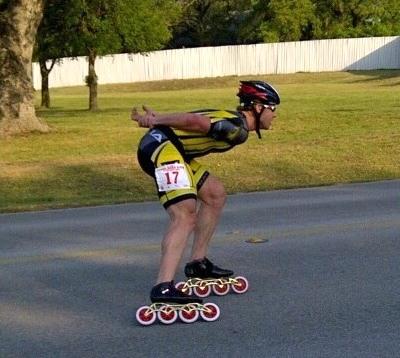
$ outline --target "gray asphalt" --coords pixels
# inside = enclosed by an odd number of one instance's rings
[[[400,352],[400,180],[384,182],[235,195],[230,197],[210,251],[210,258],[248,278],[251,287],[248,294],[209,298],[221,307],[221,317],[217,322],[176,323],[170,326],[158,324],[148,327],[139,326],[134,320],[135,308],[148,303],[148,294],[157,273],[160,239],[167,217],[158,203],[146,203],[30,213],[0,215],[0,357],[188,357],[391,357],[398,357]],[[267,240],[262,243],[248,243],[261,239]]]

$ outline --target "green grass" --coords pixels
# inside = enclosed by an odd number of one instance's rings
[[[152,180],[141,171],[136,160],[136,145],[144,131],[129,120],[130,107],[146,104],[158,111],[184,111],[202,108],[215,108],[234,109],[237,103],[235,96],[239,77],[112,85],[99,86],[99,111],[93,114],[87,111],[87,87],[51,89],[52,105],[51,110],[38,110],[39,116],[45,119],[53,130],[48,134],[34,134],[0,141],[0,212],[8,212],[91,205],[132,202],[156,199]],[[311,74],[303,73],[290,75],[250,76],[270,81],[280,90],[282,101],[273,130],[264,133],[261,141],[253,134],[248,142],[224,154],[215,154],[199,159],[222,179],[229,193],[248,191],[281,189],[400,178],[400,71],[370,71]]]

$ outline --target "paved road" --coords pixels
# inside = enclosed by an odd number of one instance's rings
[[[210,254],[223,266],[232,266],[238,274],[247,275],[252,289],[246,294],[211,298],[221,307],[221,318],[213,323],[138,326],[133,317],[137,307],[147,302],[147,295],[157,271],[160,234],[166,221],[165,212],[155,203],[148,203],[9,215],[0,215],[0,357],[215,357],[394,357],[400,354],[400,181],[385,182],[236,195],[230,197]],[[248,239],[268,239],[263,243],[247,243]]]

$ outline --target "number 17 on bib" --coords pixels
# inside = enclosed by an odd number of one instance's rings
[[[185,168],[184,164],[175,163],[171,164],[167,164],[155,169],[155,173],[156,179],[158,186],[158,191],[170,191],[180,189],[188,189],[191,187],[189,178]]]

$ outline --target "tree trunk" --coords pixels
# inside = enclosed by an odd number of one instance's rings
[[[91,50],[90,49],[88,60],[89,64],[88,71],[88,75],[86,79],[87,84],[89,87],[89,110],[92,111],[97,111],[98,109],[97,96],[97,76],[95,70],[95,65],[96,55],[95,51]]]
[[[55,59],[50,60],[52,61],[49,70],[46,65],[46,60],[40,59],[39,61],[41,76],[41,106],[43,107],[50,108],[50,103],[49,82],[49,75],[56,61]]]
[[[44,0],[21,0],[17,1],[10,1],[2,4],[0,15],[0,137],[5,137],[10,135],[35,131],[45,132],[49,130],[48,126],[38,118],[36,117],[34,105],[34,91],[32,81],[32,53],[37,29],[42,17]]]

